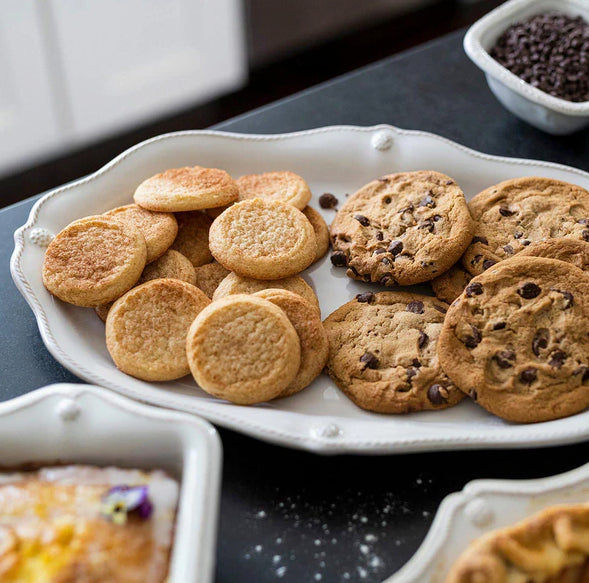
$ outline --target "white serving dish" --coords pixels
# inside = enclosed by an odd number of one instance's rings
[[[256,406],[238,406],[213,398],[199,389],[190,377],[167,383],[147,383],[118,372],[105,347],[104,326],[93,310],[67,305],[53,298],[42,285],[41,269],[46,245],[51,236],[73,220],[130,202],[135,186],[148,176],[170,167],[197,164],[222,167],[234,175],[285,168],[305,176],[314,194],[312,204],[319,209],[317,198],[323,192],[334,192],[343,202],[344,194],[383,174],[402,170],[435,169],[454,177],[469,197],[500,180],[529,175],[541,175],[573,182],[589,189],[589,174],[572,168],[543,162],[487,156],[434,135],[384,126],[363,128],[343,126],[281,135],[249,135],[204,131],[189,131],[156,137],[129,149],[96,173],[48,193],[34,205],[26,225],[17,230],[11,268],[14,281],[35,313],[43,341],[56,359],[81,378],[139,400],[200,415],[220,425],[274,443],[326,453],[385,453],[465,448],[526,447],[579,441],[589,437],[589,410],[569,418],[532,425],[513,425],[493,416],[468,400],[453,408],[441,411],[415,413],[404,416],[386,416],[363,411],[346,398],[326,375],[321,375],[311,386],[295,396]],[[333,268],[327,256],[304,273],[317,291],[324,317],[369,286],[346,278],[343,270]],[[329,223],[335,212],[321,211]]]
[[[486,15],[470,27],[464,39],[464,49],[471,60],[485,73],[489,87],[500,102],[512,113],[534,126],[551,134],[558,135],[570,134],[589,125],[589,102],[574,103],[550,95],[536,88],[524,81],[497,62],[488,53],[497,39],[510,25],[534,15],[548,11],[555,11],[571,15],[582,15],[589,23],[589,2],[585,0],[510,0]]]
[[[149,469],[163,469],[181,482],[175,534],[170,566],[169,583],[208,583],[213,580],[221,465],[221,445],[215,429],[205,421],[189,415],[145,405],[96,387],[78,384],[55,384],[0,404],[0,466],[15,466],[32,462],[47,465],[56,462]]]
[[[492,530],[509,526],[548,507],[560,504],[575,504],[589,502],[589,463],[578,469],[548,478],[528,480],[478,480],[468,483],[461,492],[449,495],[442,502],[437,512],[432,525],[423,543],[409,562],[394,575],[383,583],[442,583],[453,563],[473,540]]]

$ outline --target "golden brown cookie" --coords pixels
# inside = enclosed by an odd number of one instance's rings
[[[271,288],[280,289],[284,289],[296,293],[320,310],[318,298],[310,285],[305,282],[300,276],[292,276],[287,278],[269,281],[265,281],[241,277],[234,273],[229,273],[220,283],[214,293],[212,299],[215,301],[226,296],[236,294],[252,294],[262,290]]]
[[[145,239],[147,247],[147,263],[150,263],[165,253],[165,252],[172,244],[177,235],[178,229],[177,221],[173,214],[149,211],[135,204],[131,204],[107,211],[104,215],[123,222],[129,222],[139,229],[143,235]]]
[[[101,216],[91,216],[73,222],[58,233],[49,246],[44,259],[43,270],[43,282],[48,291],[65,302],[86,307],[95,307],[113,300],[123,294],[137,282],[145,265],[147,252],[145,240],[139,229],[130,224],[120,222],[112,218]]]
[[[517,582],[534,583],[587,583],[589,574],[589,504],[552,506],[511,526],[492,531],[477,539],[468,546],[451,568],[444,583],[513,583]]]
[[[191,371],[199,386],[212,395],[239,404],[251,404],[270,400],[281,394],[294,380],[301,363],[299,336],[283,311],[269,301],[249,295],[232,295],[214,302],[200,313],[190,328],[186,344],[186,350]]]
[[[212,262],[201,266],[195,269],[196,280],[195,285],[205,293],[208,297],[212,299],[215,292],[221,282],[228,276],[230,272],[218,262],[212,260]]]
[[[177,212],[207,209],[222,206],[237,200],[238,196],[238,188],[235,182],[227,172],[219,169],[195,166],[171,169],[149,178],[139,185],[134,194],[134,199],[137,204],[149,210],[167,212]]]
[[[195,268],[187,258],[177,251],[170,249],[154,262],[146,266],[138,283],[144,283],[151,280],[164,278],[177,279],[195,286],[196,281]]]
[[[115,302],[108,314],[106,325],[106,342],[108,350],[116,365],[122,372],[146,381],[167,381],[183,377],[190,372],[186,355],[186,340],[188,329],[200,311],[211,302],[202,291],[191,285],[175,279],[154,279],[134,288]]]
[[[213,258],[209,249],[209,232],[212,221],[207,215],[199,211],[194,212],[178,213],[176,216],[179,228],[177,236],[171,248],[181,253],[191,261],[194,267],[198,267],[207,263],[211,262]]]
[[[307,184],[303,178],[289,171],[277,171],[260,174],[255,174],[243,176],[238,179],[237,183],[239,190],[239,200],[243,200],[255,198],[261,198],[279,201],[293,205],[300,210],[304,209],[310,200],[311,196],[311,192]]]
[[[555,238],[533,243],[521,250],[517,256],[531,256],[551,258],[563,261],[570,263],[584,271],[589,272],[589,242],[584,241],[571,238]]]
[[[267,289],[255,293],[254,296],[262,298],[271,302],[283,310],[289,319],[299,337],[300,343],[300,356],[301,360],[300,367],[295,378],[291,383],[278,397],[284,397],[292,395],[300,391],[312,383],[315,378],[320,374],[326,364],[329,351],[328,339],[317,309],[299,295],[283,289]]]
[[[441,409],[456,405],[464,396],[452,383],[441,367],[436,352],[436,346],[447,306],[431,297],[401,292],[366,292],[340,307],[327,318],[324,323],[329,341],[330,350],[327,371],[337,385],[355,404],[364,409],[381,413],[405,413],[433,409]]]
[[[458,262],[442,275],[431,281],[432,288],[437,298],[449,304],[450,304],[461,294],[472,278],[472,276],[465,270],[460,262]]]
[[[497,264],[472,280],[461,295],[449,308],[438,344],[438,353],[442,367],[457,386],[488,411],[510,421],[521,422],[540,422],[567,416],[583,410],[589,405],[589,275],[567,262],[532,256],[512,258]]]
[[[213,256],[228,269],[244,277],[268,280],[284,278],[300,272],[312,263],[317,251],[315,234],[311,225],[303,213],[291,205],[283,202],[256,198],[234,204],[213,221],[209,235],[209,245]]]
[[[432,171],[415,171],[388,175],[367,184],[349,198],[338,212],[331,226],[331,235],[334,252],[331,257],[334,266],[347,266],[347,275],[354,279],[390,286],[397,285],[408,285],[428,281],[445,272],[457,261],[470,243],[473,233],[473,223],[462,191],[453,179],[441,173]]]
[[[315,262],[322,258],[328,251],[330,242],[329,239],[329,230],[325,221],[319,212],[307,205],[302,211],[309,221],[314,229],[317,245],[317,249],[315,258]]]
[[[475,223],[474,239],[462,258],[463,265],[471,274],[476,275],[500,261],[514,256],[533,242],[554,238],[568,237],[589,242],[589,191],[575,185],[552,179],[537,177],[525,177],[505,181],[484,190],[469,201],[468,205]]]

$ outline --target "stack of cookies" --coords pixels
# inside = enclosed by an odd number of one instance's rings
[[[344,267],[353,279],[392,287],[431,281],[437,300],[427,295],[392,292],[364,292],[329,316],[325,323],[331,345],[327,371],[342,390],[362,408],[385,413],[444,408],[456,404],[465,393],[489,411],[508,420],[519,422],[545,421],[573,414],[589,406],[589,192],[577,186],[551,179],[529,177],[510,180],[488,188],[467,203],[454,179],[434,171],[391,174],[368,184],[350,197],[339,211],[331,227],[333,265]]]
[[[58,234],[47,249],[43,269],[43,281],[48,291],[60,299],[78,306],[93,307],[106,323],[106,345],[119,370],[146,381],[168,381],[192,373],[199,385],[210,394],[244,405],[294,394],[309,385],[325,366],[328,352],[327,337],[321,321],[318,300],[312,288],[297,274],[328,252],[329,230],[318,212],[307,205],[312,195],[304,179],[291,172],[273,172],[233,179],[224,170],[196,167],[170,169],[144,181],[134,192],[135,203],[73,222]]]

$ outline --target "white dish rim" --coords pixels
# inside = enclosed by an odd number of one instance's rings
[[[214,576],[217,523],[221,481],[222,451],[220,438],[214,427],[206,420],[182,412],[163,409],[135,401],[124,396],[106,391],[101,387],[86,384],[58,383],[43,387],[4,402],[0,403],[0,419],[4,420],[23,411],[32,417],[40,416],[44,419],[51,416],[59,418],[63,431],[67,436],[67,426],[74,423],[81,414],[87,419],[101,420],[93,408],[85,405],[85,399],[89,396],[100,401],[111,411],[121,411],[148,423],[166,422],[166,431],[178,436],[182,451],[182,478],[175,477],[180,481],[176,527],[170,561],[169,583],[211,583]],[[176,549],[189,549],[190,553],[183,552],[190,563],[175,560]],[[40,465],[51,465],[65,461],[57,451],[55,456]],[[192,510],[196,513],[188,520],[183,520],[183,526],[179,526],[180,517]],[[103,464],[125,467],[114,453],[112,465],[108,461]],[[72,460],[66,463],[84,463],[84,453],[72,455],[81,458],[79,462]],[[28,464],[34,459],[23,456],[21,464]],[[147,433],[147,429],[135,428],[138,434]],[[195,487],[194,479],[200,480],[202,486]],[[68,442],[75,450],[77,442]],[[103,458],[111,457],[107,451]],[[30,440],[41,439],[33,436]],[[131,462],[128,467],[136,467]]]
[[[581,102],[571,102],[548,94],[524,81],[495,60],[490,55],[483,47],[480,38],[492,27],[499,26],[537,0],[509,0],[493,10],[474,23],[468,30],[464,38],[463,47],[469,57],[482,71],[498,80],[510,89],[535,103],[562,114],[578,117],[584,117],[589,115],[589,101]],[[587,10],[587,6],[582,5],[578,0],[564,0],[569,5],[578,6],[583,10]],[[557,0],[554,5],[556,9],[563,0]]]
[[[247,134],[209,130],[190,130],[168,133],[151,138],[133,146],[92,174],[49,191],[35,203],[25,224],[14,232],[15,245],[10,264],[12,277],[17,287],[33,311],[44,343],[51,354],[66,368],[89,383],[102,386],[139,401],[143,400],[141,392],[126,387],[122,388],[107,378],[88,370],[62,350],[52,333],[44,310],[21,268],[20,259],[25,247],[25,234],[33,228],[40,210],[52,198],[85,182],[95,180],[147,145],[165,140],[200,135],[242,141],[275,141],[292,139],[330,132],[372,133],[377,137],[384,135],[422,137],[437,141],[479,159],[513,165],[523,164],[573,173],[589,181],[589,173],[575,168],[550,162],[495,156],[479,152],[437,135],[428,132],[402,129],[386,124],[373,126],[354,126],[346,125],[330,126],[283,134]],[[383,454],[441,450],[447,450],[458,446],[463,449],[482,448],[488,449],[499,448],[537,447],[577,442],[589,437],[589,426],[546,431],[527,439],[515,438],[507,430],[501,434],[483,438],[425,436],[396,438],[391,440],[359,439],[348,440],[333,430],[333,418],[329,416],[317,417],[317,423],[324,426],[321,430],[307,432],[303,434],[275,429],[231,414],[217,408],[214,412],[199,410],[189,412],[205,416],[212,422],[274,444],[326,454],[357,453]],[[161,401],[158,406],[174,408],[174,404]]]

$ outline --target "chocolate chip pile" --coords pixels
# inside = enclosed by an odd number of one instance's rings
[[[510,26],[499,38],[490,53],[499,63],[531,85],[553,96],[573,102],[589,101],[589,25],[581,16],[573,17],[558,13],[542,13],[522,22]]]

